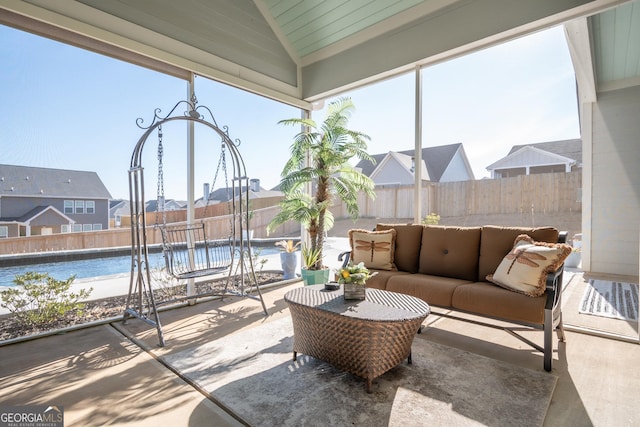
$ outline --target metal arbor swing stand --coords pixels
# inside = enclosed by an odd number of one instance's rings
[[[131,276],[124,317],[124,323],[131,317],[136,317],[151,325],[156,327],[160,346],[164,346],[165,342],[158,313],[158,305],[206,296],[241,296],[259,300],[266,316],[268,313],[256,277],[250,241],[246,237],[244,230],[249,224],[249,200],[248,196],[249,182],[244,163],[238,149],[239,141],[234,142],[229,137],[227,127],[219,128],[210,110],[204,106],[196,106],[197,102],[194,96],[191,101],[179,101],[165,117],[159,116],[160,109],[155,110],[152,122],[148,127],[142,126],[143,119],[137,119],[137,125],[145,131],[135,146],[131,159],[129,178],[131,224]],[[229,234],[223,238],[213,239],[208,238],[206,225],[203,220],[199,223],[179,223],[167,225],[164,204],[162,125],[174,121],[201,124],[213,130],[220,139],[220,157],[213,184],[215,184],[221,164],[227,181],[227,165],[225,151],[229,154],[233,170],[232,185],[225,183],[231,201],[229,217]],[[208,276],[228,270],[224,289],[220,292],[210,292],[178,298],[158,303],[154,295],[150,271],[144,188],[144,169],[142,165],[142,155],[145,144],[154,130],[158,130],[158,179],[157,210],[162,212],[162,225],[155,224],[161,230],[162,246],[167,272],[177,279],[191,279]],[[173,114],[182,104],[187,110],[183,115]],[[206,120],[201,111],[207,112],[212,121]],[[254,284],[258,296],[250,295]],[[232,280],[232,275],[239,272],[238,280]],[[245,278],[252,282],[246,287]]]

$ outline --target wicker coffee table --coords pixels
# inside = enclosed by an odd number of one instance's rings
[[[415,335],[430,311],[428,304],[417,298],[407,295],[375,289],[366,289],[366,301],[345,301],[342,289],[335,291],[326,291],[322,285],[297,288],[286,293],[284,298],[290,309],[294,331],[293,360],[295,361],[299,352],[330,363],[340,369],[366,379],[366,389],[370,394],[373,379],[383,374],[397,365],[406,357],[411,364],[411,346]]]

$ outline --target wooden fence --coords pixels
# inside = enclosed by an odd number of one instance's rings
[[[201,219],[222,216],[230,214],[232,208],[230,203],[217,203],[206,206],[196,208],[194,214],[196,219]],[[272,197],[250,200],[249,205],[249,209],[254,212],[262,208],[275,206],[283,198],[281,197]],[[187,217],[186,209],[178,210],[165,211],[164,216],[167,223],[173,223],[186,221]],[[158,223],[159,224],[163,223],[163,214],[158,212],[146,212],[146,223],[150,225]],[[122,215],[121,220],[120,227],[130,228],[131,221],[129,215]],[[110,227],[115,228],[112,219]]]
[[[115,229],[87,232],[56,234],[44,236],[35,236],[0,239],[0,255],[11,255],[27,253],[39,253],[51,251],[62,251],[103,248],[131,247],[131,236],[130,225]],[[271,207],[254,210],[250,223],[254,238],[267,238],[266,227],[279,210],[278,206]],[[231,215],[222,215],[216,217],[197,219],[204,222],[208,238],[214,239],[229,236],[232,225],[230,221]],[[274,231],[273,236],[294,235],[300,231],[300,224],[293,222],[288,222]],[[147,245],[161,244],[162,238],[160,229],[150,224],[147,228]]]
[[[425,183],[422,188],[422,204],[421,211],[423,217],[432,212],[444,217],[475,215],[541,213],[581,212],[581,172],[559,173],[539,174],[509,178],[440,183]],[[414,218],[414,185],[404,185],[402,186],[376,186],[376,197],[374,201],[362,195],[359,199],[360,216],[379,218]],[[342,203],[338,203],[332,210],[336,218],[348,217],[348,213]]]
[[[472,215],[581,212],[581,172],[541,174],[498,179],[444,183],[425,183],[422,188],[422,217],[432,212],[444,217]],[[67,250],[119,247],[130,247],[130,222],[124,220],[121,228],[98,231],[0,239],[0,254],[15,254]],[[372,218],[414,218],[414,190],[412,185],[404,186],[380,186],[376,188],[376,200],[371,200],[363,195],[359,196],[360,216]],[[231,227],[227,204],[221,204],[197,209],[196,218],[205,222],[208,236],[212,238],[228,235]],[[266,227],[279,210],[277,203],[281,198],[251,200],[252,217],[250,223],[254,238],[267,238]],[[271,236],[290,236],[300,232],[299,223],[289,222],[274,230]],[[161,243],[160,230],[150,225],[147,232],[149,245]],[[168,211],[167,222],[185,221],[186,211]],[[348,214],[342,203],[338,203],[331,209],[336,219],[347,218]],[[147,224],[155,224],[155,213],[148,213]],[[202,218],[205,214],[218,216]]]

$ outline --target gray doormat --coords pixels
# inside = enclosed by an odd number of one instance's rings
[[[332,425],[393,426],[437,425],[464,426],[539,426],[543,423],[558,377],[543,371],[535,371],[433,343],[418,334],[412,346],[413,364],[402,364],[373,381],[373,393],[366,394],[364,380],[339,370],[326,363],[301,354],[296,362],[292,361],[293,332],[290,318],[284,318],[164,357],[165,362],[197,384],[216,400],[253,426],[309,426]]]
[[[638,320],[638,286],[637,284],[591,279],[584,293],[579,309],[580,313],[625,320]]]

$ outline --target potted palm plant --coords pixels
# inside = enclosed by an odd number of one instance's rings
[[[323,249],[326,233],[333,225],[333,216],[330,209],[336,197],[345,204],[349,216],[355,220],[359,215],[358,195],[361,190],[371,198],[375,197],[374,184],[371,179],[354,168],[349,161],[354,158],[375,161],[367,152],[367,142],[371,138],[361,132],[347,129],[348,121],[355,108],[350,98],[342,97],[328,105],[327,117],[320,125],[310,118],[296,118],[279,121],[280,124],[302,126],[302,131],[295,136],[290,151],[291,156],[285,165],[281,174],[280,190],[286,195],[280,205],[281,209],[267,227],[268,233],[289,220],[300,222],[309,234],[309,242],[303,249],[303,263],[308,270],[325,270],[324,278],[316,279],[316,283],[327,283],[329,271],[323,264]],[[305,252],[312,255],[309,260],[305,260]]]

